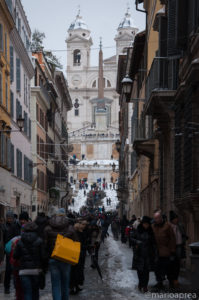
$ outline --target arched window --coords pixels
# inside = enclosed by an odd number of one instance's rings
[[[109,80],[107,80],[107,87],[111,87],[111,84]]]
[[[75,116],[79,116],[79,100],[77,99],[75,99],[74,108],[74,114]]]
[[[96,80],[95,80],[92,85],[92,88],[96,88]]]
[[[81,54],[80,50],[76,49],[75,51],[74,49],[74,55],[73,53],[74,59],[73,57],[74,61],[74,66],[80,66],[81,64]]]

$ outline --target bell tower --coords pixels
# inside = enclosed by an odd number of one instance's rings
[[[137,34],[138,30],[139,29],[134,27],[134,23],[130,13],[130,8],[128,7],[124,17],[122,21],[120,23],[117,30],[117,35],[115,36],[116,46],[116,50],[117,62],[119,54],[125,54],[126,52],[127,47],[132,46],[134,41],[135,35]]]
[[[81,71],[90,66],[90,49],[93,43],[92,42],[91,33],[86,24],[82,18],[80,14],[80,10],[79,10],[74,22],[72,22],[68,30],[68,35],[66,40],[67,46],[67,73],[73,71]]]

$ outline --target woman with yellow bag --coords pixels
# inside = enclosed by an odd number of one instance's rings
[[[49,267],[51,275],[52,290],[53,300],[69,300],[69,293],[70,273],[71,265],[63,261],[51,257],[54,250],[57,238],[59,236],[67,237],[77,242],[77,237],[74,230],[73,226],[69,224],[69,223],[65,215],[65,208],[60,208],[55,215],[51,217],[49,221],[49,225],[45,229],[45,238],[46,248],[48,252],[49,260]]]

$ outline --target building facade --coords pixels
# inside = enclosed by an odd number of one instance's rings
[[[10,138],[11,134],[10,132],[11,126],[10,109],[11,111],[10,102],[10,44],[10,33],[13,29],[15,25],[10,11],[6,1],[2,0],[0,2],[0,12],[1,10],[0,19],[0,217],[3,217],[6,210],[10,205],[10,184],[11,174],[10,170],[11,166],[10,153]]]
[[[32,160],[31,137],[30,97],[30,81],[34,74],[34,71],[31,60],[30,44],[31,38],[31,30],[24,10],[21,1],[18,0],[10,2],[12,14],[15,22],[15,26],[10,35],[11,44],[10,42],[11,71],[10,74],[11,85],[10,89],[11,107],[11,126],[12,130],[11,139],[11,170],[12,174],[11,181],[11,208],[18,214],[24,210],[28,211],[31,215],[32,209],[31,201],[32,193]],[[16,121],[20,118],[24,118],[24,127],[22,131],[20,131]]]
[[[115,143],[119,136],[118,120],[119,102],[118,94],[115,89],[118,53],[126,51],[126,47],[128,47],[133,40],[137,30],[134,26],[129,12],[127,12],[123,20],[118,27],[117,34],[115,38],[116,42],[116,55],[104,60],[102,50],[99,51],[99,66],[94,67],[90,66],[90,57],[92,42],[91,33],[79,13],[75,20],[71,25],[68,31],[68,35],[66,40],[67,46],[67,75],[70,93],[72,98],[73,108],[68,116],[69,139],[74,148],[72,155],[75,155],[77,159],[96,160],[109,160],[118,158],[118,154],[115,148]],[[83,170],[81,165],[81,173],[74,179],[82,179],[79,177],[88,178],[92,181],[95,179],[89,175],[88,170]],[[106,180],[110,182],[113,174],[111,172],[107,173],[105,167],[97,174],[102,178],[106,173]],[[71,176],[75,174],[74,164],[71,167]]]

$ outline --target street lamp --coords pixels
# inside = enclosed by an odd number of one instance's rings
[[[119,153],[121,148],[121,144],[120,140],[117,140],[115,144],[116,145],[116,149]]]
[[[121,83],[122,83],[123,90],[125,95],[128,97],[131,95],[133,80],[128,76],[130,75],[126,74]]]
[[[25,120],[26,119],[22,118],[21,114],[17,120],[17,124],[20,130],[20,133],[24,127]]]

